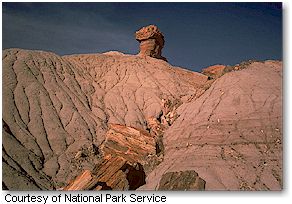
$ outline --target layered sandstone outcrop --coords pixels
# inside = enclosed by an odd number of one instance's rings
[[[140,50],[139,55],[142,56],[148,56],[159,59],[163,59],[163,60],[167,61],[165,57],[162,57],[162,48],[164,47],[164,43],[165,43],[163,34],[159,31],[158,27],[154,25],[150,25],[145,27],[144,27],[139,30],[135,33],[136,40],[139,41],[140,45]]]

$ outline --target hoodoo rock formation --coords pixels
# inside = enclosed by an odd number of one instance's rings
[[[154,25],[150,25],[145,27],[144,27],[139,30],[135,33],[136,39],[140,44],[140,50],[139,55],[144,56],[148,56],[159,59],[163,59],[163,60],[167,61],[166,58],[161,56],[162,52],[162,48],[164,47],[164,43],[165,43],[163,34],[159,31],[158,27]]]
[[[4,49],[2,59],[3,73],[2,155],[3,189],[16,190],[136,190],[281,190],[283,181],[282,156],[282,62],[269,60],[261,62],[249,61],[232,66],[215,66],[204,69],[203,74],[172,66],[165,61],[152,58],[164,59],[160,54],[164,44],[163,36],[156,26],[148,26],[135,33],[141,45],[140,55],[147,57],[110,52],[102,54],[84,54],[61,56],[49,52],[18,49]]]

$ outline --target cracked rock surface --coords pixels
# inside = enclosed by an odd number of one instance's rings
[[[207,76],[170,65],[166,62],[157,59],[126,55],[120,55],[116,53],[75,55],[61,57],[53,53],[18,49],[9,49],[3,51],[2,61],[3,65],[3,132],[3,144],[2,148],[3,156],[3,188],[17,190],[57,189],[66,185],[83,170],[93,168],[94,164],[98,162],[99,154],[94,149],[99,146],[104,139],[109,123],[118,124],[146,130],[148,126],[147,122],[148,118],[158,118],[162,110],[162,100],[175,100],[186,101],[199,95],[204,91],[204,84],[207,80]],[[92,149],[84,154],[83,149]]]
[[[278,61],[250,62],[241,67],[224,69],[224,75],[209,81],[208,76],[173,66],[164,61],[150,57],[133,56],[115,52],[100,54],[81,54],[62,57],[50,52],[15,49],[3,50],[2,63],[2,98],[3,104],[2,127],[2,152],[3,188],[13,190],[34,190],[61,189],[76,178],[87,178],[91,182],[92,175],[99,175],[100,171],[91,175],[90,171],[100,164],[103,153],[111,155],[110,148],[114,148],[119,158],[137,159],[130,153],[140,151],[135,145],[146,142],[144,155],[152,156],[156,153],[159,160],[150,162],[146,174],[146,184],[139,187],[139,190],[147,189],[158,190],[161,178],[171,172],[194,172],[191,177],[203,179],[205,190],[281,190],[283,184],[282,163],[282,63]],[[102,189],[121,185],[123,189],[137,189],[131,179],[119,184],[111,178],[110,185],[105,178],[101,183],[95,184],[88,189]],[[121,171],[132,171],[123,159],[121,166],[116,172],[116,178],[122,175]],[[124,148],[123,144],[134,145],[131,151]],[[106,151],[101,151],[100,147],[107,147]],[[105,165],[113,166],[111,162]],[[144,137],[138,138],[143,133]]]
[[[210,88],[198,99],[181,105],[177,111],[179,116],[174,123],[164,134],[164,142],[165,152],[164,161],[147,177],[146,184],[140,189],[158,189],[160,178],[168,172],[195,170],[206,183],[206,190],[281,190],[283,185],[282,152],[282,63],[274,61],[265,61],[264,63],[254,62],[241,71],[227,73],[214,82]]]

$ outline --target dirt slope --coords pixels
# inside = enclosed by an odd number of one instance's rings
[[[267,61],[263,63],[255,62],[250,64],[244,70],[228,73],[216,80],[208,90],[198,99],[181,105],[177,111],[180,115],[169,129],[164,133],[165,159],[147,178],[147,183],[139,189],[158,189],[160,178],[168,172],[194,170],[206,181],[206,190],[280,190],[282,186],[282,116],[282,62]]]
[[[10,49],[3,51],[2,61],[3,65],[3,90],[2,149],[3,189],[15,190],[62,189],[78,176],[84,175],[94,169],[104,155],[99,149],[106,136],[112,137],[110,128],[112,123],[132,131],[131,135],[119,133],[119,138],[107,140],[110,147],[123,149],[124,141],[140,134],[139,131],[146,131],[153,137],[160,152],[156,161],[148,164],[146,175],[146,184],[138,189],[164,189],[168,186],[158,186],[162,176],[164,184],[173,176],[187,175],[202,182],[198,189],[217,190],[280,190],[282,186],[282,63],[277,61],[254,62],[246,63],[242,69],[237,67],[236,71],[232,71],[232,67],[228,67],[228,72],[217,79],[208,80],[208,76],[173,66],[162,60],[146,57],[133,56],[115,52],[99,54],[74,55],[62,57],[50,52]],[[184,187],[198,184],[183,183],[176,179],[168,188],[175,189],[176,184]],[[137,152],[139,148],[133,148]]]
[[[38,189],[57,189],[66,185],[84,169],[92,169],[99,158],[98,152],[94,151],[102,141],[110,123],[124,125],[146,130],[148,126],[147,122],[149,118],[159,118],[162,112],[164,100],[186,102],[194,99],[204,92],[207,76],[171,66],[166,62],[148,57],[144,58],[116,53],[81,55],[76,55],[61,57],[49,52],[15,49],[3,50],[2,62],[3,66],[3,92],[2,96],[3,104],[3,145],[2,149],[3,155],[3,187],[13,190]],[[84,149],[90,150],[86,158],[82,161],[76,161],[76,154]]]

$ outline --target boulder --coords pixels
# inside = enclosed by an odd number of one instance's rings
[[[159,187],[158,190],[179,190],[183,191],[188,190],[204,190],[205,188],[205,181],[201,178],[198,175],[195,171],[191,170],[186,170],[188,171],[170,172],[169,172],[163,175],[160,181]]]
[[[144,56],[148,56],[159,59],[163,59],[163,60],[167,61],[166,58],[165,58],[161,56],[162,52],[162,48],[164,47],[164,43],[165,43],[163,34],[159,31],[158,27],[154,25],[150,25],[145,27],[144,27],[137,31],[136,31],[135,35],[136,39],[140,44],[140,50],[139,55]]]
[[[206,68],[204,68],[202,69],[202,73],[206,75],[210,78],[217,78],[223,75],[225,67],[226,67],[225,65],[221,65],[217,64],[219,65],[213,65]]]

